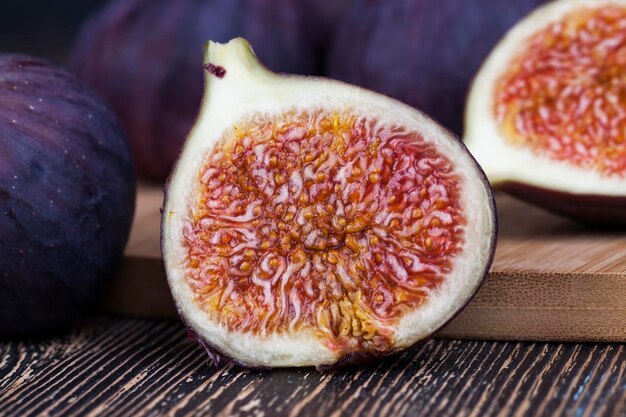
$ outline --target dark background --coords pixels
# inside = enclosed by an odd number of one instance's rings
[[[68,52],[81,25],[86,18],[100,9],[107,2],[104,0],[0,0],[0,53],[24,53],[48,58],[58,64],[65,65]]]

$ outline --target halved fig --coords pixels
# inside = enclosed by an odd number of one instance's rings
[[[390,98],[332,80],[274,74],[260,65],[245,39],[234,39],[226,45],[208,42],[206,53],[206,90],[199,116],[170,178],[162,217],[162,249],[171,290],[181,316],[195,339],[217,360],[224,356],[244,365],[261,367],[324,366],[400,351],[433,334],[467,303],[489,269],[494,250],[496,224],[492,192],[481,170],[462,143],[423,114]]]
[[[470,93],[466,113],[465,142],[486,172],[492,184],[514,195],[558,213],[586,222],[626,224],[626,33],[626,0],[560,0],[539,8],[515,26],[498,44],[479,72]]]

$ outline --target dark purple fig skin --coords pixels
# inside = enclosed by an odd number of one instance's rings
[[[68,72],[40,59],[17,55],[0,55],[0,338],[40,336],[50,334],[70,324],[97,296],[103,283],[116,267],[126,243],[134,211],[135,179],[127,137],[116,117],[99,97]]]
[[[580,222],[598,226],[615,226],[626,227],[626,197],[622,196],[593,195],[589,194],[575,194],[542,188],[516,182],[505,182],[495,186],[517,198],[560,215]]]
[[[197,115],[203,89],[202,54],[204,43],[209,39],[222,43],[239,36],[247,38],[262,61],[273,71],[303,74],[313,74],[321,72],[322,63],[313,40],[308,36],[302,23],[303,16],[297,2],[290,0],[114,0],[100,13],[86,23],[76,42],[69,66],[78,76],[107,99],[119,115],[129,134],[138,172],[149,179],[164,180],[169,173],[183,142]]]
[[[339,24],[346,14],[354,0],[334,0],[330,1],[310,0],[299,0],[297,1],[301,16],[303,26],[308,38],[313,45],[320,60],[324,63],[328,53],[328,49],[333,39],[339,28]]]
[[[333,44],[327,67],[327,75],[389,95],[422,110],[458,135],[462,134],[464,105],[471,81],[485,58],[505,32],[523,17],[546,0],[356,0],[341,25]]]

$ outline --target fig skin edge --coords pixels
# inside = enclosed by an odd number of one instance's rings
[[[565,218],[593,227],[615,226],[626,229],[626,195],[610,193],[614,179],[598,177],[594,171],[589,170],[581,174],[580,169],[543,156],[529,158],[525,155],[517,156],[526,152],[525,148],[515,149],[506,144],[506,138],[498,131],[499,127],[491,110],[496,81],[504,74],[502,70],[516,58],[528,38],[546,29],[549,25],[560,21],[569,14],[585,8],[599,9],[606,6],[626,7],[626,0],[554,0],[537,7],[506,32],[487,57],[472,81],[466,103],[464,118],[464,140],[472,153],[480,161],[494,189],[508,194],[527,203]],[[531,167],[521,174],[519,166],[526,166],[537,163],[536,171],[544,174],[539,178]],[[498,146],[492,153],[485,152],[488,146]],[[580,185],[585,184],[587,180],[593,185],[578,189]],[[550,165],[560,170],[556,172],[550,172]],[[551,177],[566,179],[555,182]],[[508,164],[501,164],[504,159]],[[571,173],[572,179],[567,178]]]
[[[506,181],[493,186],[517,198],[540,208],[546,209],[561,216],[584,223],[590,226],[598,226],[602,227],[615,226],[626,228],[626,197],[611,196],[595,194],[574,194],[562,191],[553,190],[513,181]]]
[[[458,137],[446,129],[442,128],[449,137],[456,139],[458,145],[466,155],[472,165],[480,175],[479,181],[484,185],[488,198],[487,205],[490,210],[489,222],[492,227],[486,250],[486,260],[480,273],[475,273],[479,278],[472,291],[467,293],[467,297],[451,316],[437,326],[426,336],[409,346],[384,352],[369,353],[361,352],[352,352],[340,357],[333,363],[314,366],[319,371],[330,371],[348,366],[366,364],[407,351],[412,351],[434,337],[436,332],[453,320],[474,297],[481,286],[490,270],[494,258],[498,227],[497,220],[496,204],[493,191],[483,170]],[[269,371],[276,369],[294,366],[267,366],[248,362],[234,357],[223,351],[221,347],[201,336],[188,321],[179,300],[173,297],[181,321],[188,331],[188,339],[198,344],[204,349],[214,365],[232,364],[240,368],[258,371]],[[169,213],[165,212],[170,198],[170,191],[173,179],[180,167],[181,161],[180,157],[188,147],[190,141],[186,141],[163,189],[164,196],[163,201],[161,225],[161,249],[164,259],[167,251],[165,237]],[[319,77],[277,73],[272,75],[282,78],[293,80],[326,80]],[[360,87],[349,86],[354,89],[365,91],[369,94],[382,97],[386,100],[392,100],[400,105],[405,105],[379,93],[374,93]],[[205,71],[205,90],[209,88],[210,77],[223,78],[210,71]],[[207,60],[210,42],[206,42],[205,47],[205,61],[203,65],[214,64]],[[170,269],[166,267],[169,288],[173,291]],[[204,93],[200,109],[204,107],[208,94]],[[196,127],[202,113],[200,110],[194,125]],[[254,65],[260,65],[265,69],[262,63],[257,60]],[[331,81],[340,85],[345,83],[333,80]],[[229,68],[224,68],[227,75]],[[193,130],[188,137],[193,136]]]

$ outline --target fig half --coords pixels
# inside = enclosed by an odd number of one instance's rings
[[[530,202],[578,220],[596,223],[626,224],[626,77],[626,0],[560,0],[538,8],[514,27],[498,44],[477,75],[468,100],[466,119],[465,142],[485,170],[492,184]]]
[[[419,111],[379,94],[331,80],[273,74],[261,65],[245,40],[236,38],[225,45],[209,42],[206,51],[206,88],[200,115],[185,144],[167,187],[162,220],[162,249],[170,287],[180,314],[194,336],[216,360],[224,356],[244,365],[261,367],[330,366],[342,360],[364,359],[402,350],[433,334],[467,303],[482,281],[490,265],[494,250],[496,222],[492,192],[482,171],[461,142]]]

